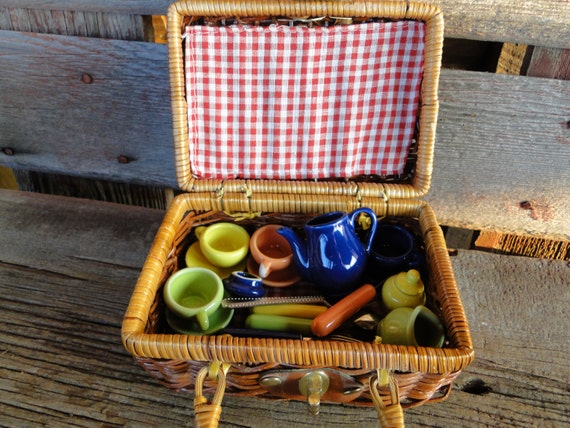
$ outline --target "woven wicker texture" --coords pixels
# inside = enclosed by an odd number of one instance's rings
[[[381,379],[381,375],[371,379],[370,389],[374,405],[378,413],[379,422],[381,427],[388,428],[398,428],[404,426],[404,416],[402,407],[400,403],[400,395],[398,385],[392,376],[391,378],[386,372],[384,372],[388,378],[387,383],[390,394],[390,403],[386,405],[378,390]]]
[[[204,194],[184,195],[175,198],[158,233],[133,294],[123,323],[123,339],[126,347],[134,356],[169,360],[220,361],[244,364],[289,364],[301,366],[319,366],[374,370],[380,368],[416,373],[422,378],[422,386],[417,391],[407,380],[400,384],[401,392],[416,400],[423,400],[435,391],[428,386],[436,384],[436,389],[449,383],[472,359],[472,346],[468,327],[441,230],[430,207],[418,201],[393,201],[387,206],[379,201],[370,205],[380,215],[394,215],[406,218],[417,218],[425,241],[425,248],[431,274],[431,293],[445,326],[450,346],[440,349],[332,341],[307,341],[241,338],[226,336],[193,336],[161,334],[160,327],[161,310],[160,291],[165,279],[178,268],[178,257],[186,246],[188,237],[195,226],[213,222],[239,220],[241,224],[275,222],[288,225],[298,224],[314,213],[341,210],[347,211],[353,209],[347,202],[353,198],[324,199],[320,202],[299,200],[293,213],[279,215],[279,208],[284,201],[280,198],[226,198],[214,201]],[[224,214],[224,210],[229,212],[245,214],[232,217]],[[206,200],[212,211],[203,211]],[[269,213],[251,218],[257,212]],[[430,392],[424,393],[426,386]]]
[[[252,2],[208,1],[174,3],[169,10],[169,58],[177,175],[181,187],[190,193],[177,196],[169,208],[148,255],[125,315],[122,331],[123,344],[141,366],[167,387],[177,390],[196,390],[196,426],[215,426],[221,411],[216,398],[209,404],[203,394],[216,394],[216,389],[222,382],[203,377],[204,369],[211,361],[231,364],[224,378],[226,393],[274,398],[257,381],[267,370],[329,368],[348,374],[363,385],[363,392],[352,404],[378,407],[380,421],[390,426],[403,426],[402,408],[445,399],[450,392],[452,382],[473,359],[473,348],[468,326],[442,232],[432,209],[417,198],[427,192],[430,184],[438,106],[437,92],[443,35],[443,21],[439,10],[433,6],[403,2],[354,2],[256,1]],[[337,19],[378,17],[392,20],[407,19],[426,21],[424,78],[422,83],[416,145],[410,153],[411,171],[407,178],[368,177],[356,180],[292,181],[195,179],[191,171],[188,152],[187,102],[185,98],[184,65],[181,35],[190,20],[205,17],[273,17],[333,17]],[[195,227],[221,221],[234,221],[251,230],[270,222],[298,228],[315,214],[333,211],[351,211],[362,206],[371,207],[379,217],[388,216],[414,225],[423,241],[430,274],[426,285],[429,306],[440,318],[445,326],[446,343],[443,348],[412,347],[331,339],[304,340],[247,338],[224,335],[198,336],[175,334],[169,330],[165,320],[162,287],[169,276],[183,265],[183,254],[193,240]],[[397,389],[397,400],[390,385],[370,385],[371,378],[379,368],[391,372]]]
[[[195,424],[197,428],[214,428],[218,426],[218,424],[222,410],[221,404],[226,384],[226,378],[225,373],[221,370],[217,370],[216,377],[217,386],[211,402],[203,395],[203,385],[204,381],[209,374],[209,367],[203,367],[196,377],[196,395],[194,401]]]
[[[425,194],[429,190],[433,160],[433,148],[439,103],[437,94],[443,39],[443,19],[438,9],[427,5],[401,2],[283,2],[271,1],[243,2],[223,1],[219,2],[181,2],[173,4],[169,11],[169,61],[177,178],[182,189],[189,191],[214,192],[227,183],[220,179],[196,179],[191,169],[188,132],[188,102],[186,95],[184,68],[184,54],[181,41],[181,36],[189,17],[235,17],[239,18],[272,16],[281,17],[333,17],[337,20],[344,18],[368,18],[379,17],[391,19],[409,19],[425,21],[426,25],[424,74],[420,94],[420,110],[418,120],[416,142],[408,175],[395,177],[380,177],[381,182],[368,183],[364,196],[379,197],[417,197]],[[256,180],[237,180],[235,184],[260,193],[310,194],[330,191],[330,181]],[[355,185],[350,182],[338,182],[335,191],[342,194],[355,196]]]

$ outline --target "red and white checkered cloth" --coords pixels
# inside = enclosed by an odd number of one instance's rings
[[[236,26],[217,27],[189,26],[186,30],[186,55],[185,66],[188,107],[190,156],[193,175],[202,178],[219,178],[311,179],[333,177],[349,177],[362,174],[402,174],[415,126],[424,61],[425,24],[414,21],[385,22],[345,26],[311,27],[273,25],[264,27]]]

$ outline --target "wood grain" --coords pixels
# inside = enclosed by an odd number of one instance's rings
[[[0,31],[1,70],[3,95],[0,104],[0,127],[3,131],[0,137],[0,147],[13,147],[16,156],[2,156],[1,162],[10,167],[146,184],[175,185],[172,144],[166,49],[164,45],[136,42]],[[119,163],[119,156],[125,156],[128,163]],[[92,83],[86,84],[82,79],[85,74]]]
[[[475,248],[487,249],[502,254],[521,255],[538,258],[562,260],[570,261],[570,241],[563,241],[532,237],[522,235],[504,234],[488,231],[481,231],[475,242]]]
[[[559,79],[564,80],[570,80],[570,49],[558,49],[538,47],[534,49],[527,73],[527,75],[538,77]]]
[[[0,411],[0,426],[193,426],[192,394],[177,394],[162,387],[134,363],[120,343],[121,322],[135,282],[164,212],[99,202],[0,190]],[[0,37],[0,148],[14,148],[13,157],[0,152],[0,163],[7,166],[145,184],[175,187],[166,46],[106,39],[142,40],[141,14],[164,14],[169,1],[0,0]],[[504,231],[570,240],[570,172],[570,82],[443,70],[440,91],[441,104],[432,189],[428,197],[442,223],[453,226]],[[568,313],[570,270],[565,262],[460,250],[452,260],[471,327],[477,360],[460,375],[447,401],[406,410],[407,426],[486,427],[559,427],[570,425],[570,382]],[[570,49],[570,2],[563,0],[438,0],[446,18],[446,37],[519,43]],[[223,403],[222,426],[237,427],[296,426],[376,426],[375,410],[324,404],[318,417],[309,416],[304,403],[226,396]],[[567,70],[567,57],[556,57],[563,69]],[[82,83],[84,73],[92,77],[92,83]],[[92,38],[63,36],[72,28],[73,34]],[[552,51],[544,50],[545,59],[553,59]],[[129,163],[117,162],[124,155]]]
[[[570,14],[570,3],[565,0],[439,0],[433,0],[428,2],[438,5],[443,11],[446,21],[445,37],[495,41],[504,41],[543,46],[570,48],[570,29],[567,24],[567,18]],[[164,15],[171,0],[162,0],[103,1],[99,0],[88,1],[56,0],[49,1],[35,0],[0,0],[0,7],[32,9],[117,13],[148,15]]]
[[[32,425],[97,427],[102,426],[193,426],[192,393],[175,393],[160,385],[133,362],[119,341],[121,322],[139,271],[164,211],[92,201],[0,190],[0,323],[4,326],[0,341],[0,424],[10,426]],[[569,332],[566,303],[570,297],[570,270],[565,263],[460,250],[452,260],[473,336],[477,359],[459,377],[447,401],[406,410],[406,426],[485,427],[562,427],[570,423],[568,404],[570,400]],[[295,427],[374,427],[377,421],[374,409],[324,404],[318,417],[309,416],[305,403],[226,396],[223,401],[222,427]]]
[[[531,237],[500,233],[486,230],[481,232],[477,240],[476,245],[494,249],[496,251],[506,254],[530,255],[535,257],[552,258],[566,260],[570,260],[569,241],[557,241],[536,237]],[[523,45],[522,53],[527,53],[526,57],[530,57],[528,66],[526,70],[510,70],[517,74],[523,74],[536,77],[566,80],[570,80],[570,50],[539,47],[533,47],[527,48]],[[532,202],[528,201],[524,204],[531,216],[538,217]],[[522,64],[522,56],[518,60]]]
[[[441,224],[474,229],[487,229],[524,234],[533,234],[554,239],[570,239],[570,196],[566,190],[570,187],[570,129],[567,124],[570,114],[570,82],[518,76],[490,75],[449,70],[444,72],[440,84],[440,111],[435,152],[432,188],[426,199],[432,204]]]
[[[144,33],[143,16],[136,14],[121,14],[110,11],[106,12],[96,11],[66,10],[34,8],[29,9],[19,8],[0,8],[0,29],[6,30],[52,34],[83,36],[124,40],[144,40]]]
[[[150,27],[146,24],[151,21],[140,15],[68,10],[32,9],[4,9],[0,14],[0,29],[6,30],[100,38],[144,41],[149,36],[145,31]],[[161,190],[146,185],[147,191],[137,191],[137,187],[126,184],[90,179],[74,176],[55,174],[25,170],[14,170],[19,188],[45,193],[80,196],[113,201],[126,201],[151,207],[162,205],[164,198],[161,194]],[[128,192],[124,192],[126,186]]]
[[[146,43],[0,31],[0,75],[5,76],[0,104],[0,147],[13,147],[15,156],[0,155],[0,163],[10,167],[169,187],[176,187],[166,52],[164,45]],[[517,233],[538,234],[555,239],[569,239],[570,235],[570,173],[567,167],[570,163],[570,82],[519,76],[506,76],[456,70],[443,70],[440,85],[440,116],[437,134],[432,190],[426,199],[434,206],[441,223],[459,227],[507,230]],[[531,201],[536,208],[533,212],[519,208],[522,201]],[[85,72],[93,77],[93,83],[85,84],[80,79]],[[117,162],[120,155],[128,156],[129,164]]]

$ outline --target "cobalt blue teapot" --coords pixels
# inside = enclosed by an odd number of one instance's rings
[[[377,219],[374,211],[369,208],[359,208],[348,214],[340,211],[323,214],[313,218],[304,224],[305,241],[290,228],[282,227],[277,232],[284,236],[291,245],[293,252],[293,259],[299,273],[308,281],[316,284],[324,295],[331,297],[342,297],[353,291],[361,285],[360,281],[366,267],[368,256],[377,225]],[[356,232],[355,222],[362,212],[370,218],[370,226],[366,232],[366,236],[361,239]]]

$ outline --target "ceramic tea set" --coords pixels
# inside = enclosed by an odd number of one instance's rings
[[[370,208],[359,208],[349,213],[331,212],[313,217],[298,231],[277,224],[263,225],[249,233],[245,227],[229,221],[198,227],[194,231],[197,239],[185,253],[186,266],[167,279],[163,292],[168,325],[176,332],[197,335],[219,332],[241,335],[284,337],[288,335],[316,337],[327,337],[368,307],[382,307],[372,317],[383,317],[374,327],[383,343],[441,347],[444,341],[444,329],[438,317],[425,306],[426,298],[422,277],[425,273],[425,257],[415,234],[400,224],[380,222]],[[241,308],[249,308],[239,323],[235,314]],[[280,292],[285,287],[290,290],[287,297]],[[307,289],[315,289],[314,296],[307,295]]]

